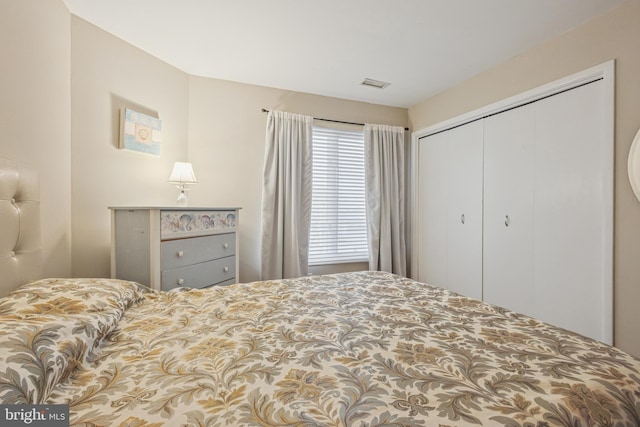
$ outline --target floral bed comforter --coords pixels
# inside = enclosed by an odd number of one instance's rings
[[[518,314],[447,291],[386,273],[360,272],[243,284],[199,290],[179,289],[158,293],[131,282],[90,279],[49,279],[26,285],[0,301],[0,401],[4,403],[69,403],[71,426],[573,426],[640,426],[640,360],[617,349]]]

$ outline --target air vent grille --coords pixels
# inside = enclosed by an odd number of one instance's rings
[[[368,78],[365,78],[361,83],[361,85],[380,89],[384,89],[390,85],[390,83],[372,79]]]

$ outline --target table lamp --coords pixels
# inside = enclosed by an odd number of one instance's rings
[[[176,185],[180,192],[177,198],[177,202],[178,206],[187,206],[188,202],[187,191],[186,185],[199,183],[198,182],[193,171],[191,163],[183,162],[175,162],[172,172],[169,178],[168,182]]]

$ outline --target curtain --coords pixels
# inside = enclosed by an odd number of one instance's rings
[[[261,279],[266,280],[304,276],[308,274],[309,235],[311,211],[312,171],[312,117],[299,115],[278,111],[270,111],[267,118],[263,175],[262,212],[262,258]]]
[[[369,245],[369,270],[384,271],[406,276],[405,212],[405,190],[404,186],[405,178],[404,165],[405,133],[404,128],[384,125],[376,125],[366,124],[364,129],[365,143],[365,175],[367,218],[367,230]]]

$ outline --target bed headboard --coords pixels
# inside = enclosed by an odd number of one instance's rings
[[[22,284],[37,279],[41,278],[41,233],[39,188],[38,175],[34,170],[10,160],[0,158],[0,296],[4,296]]]

